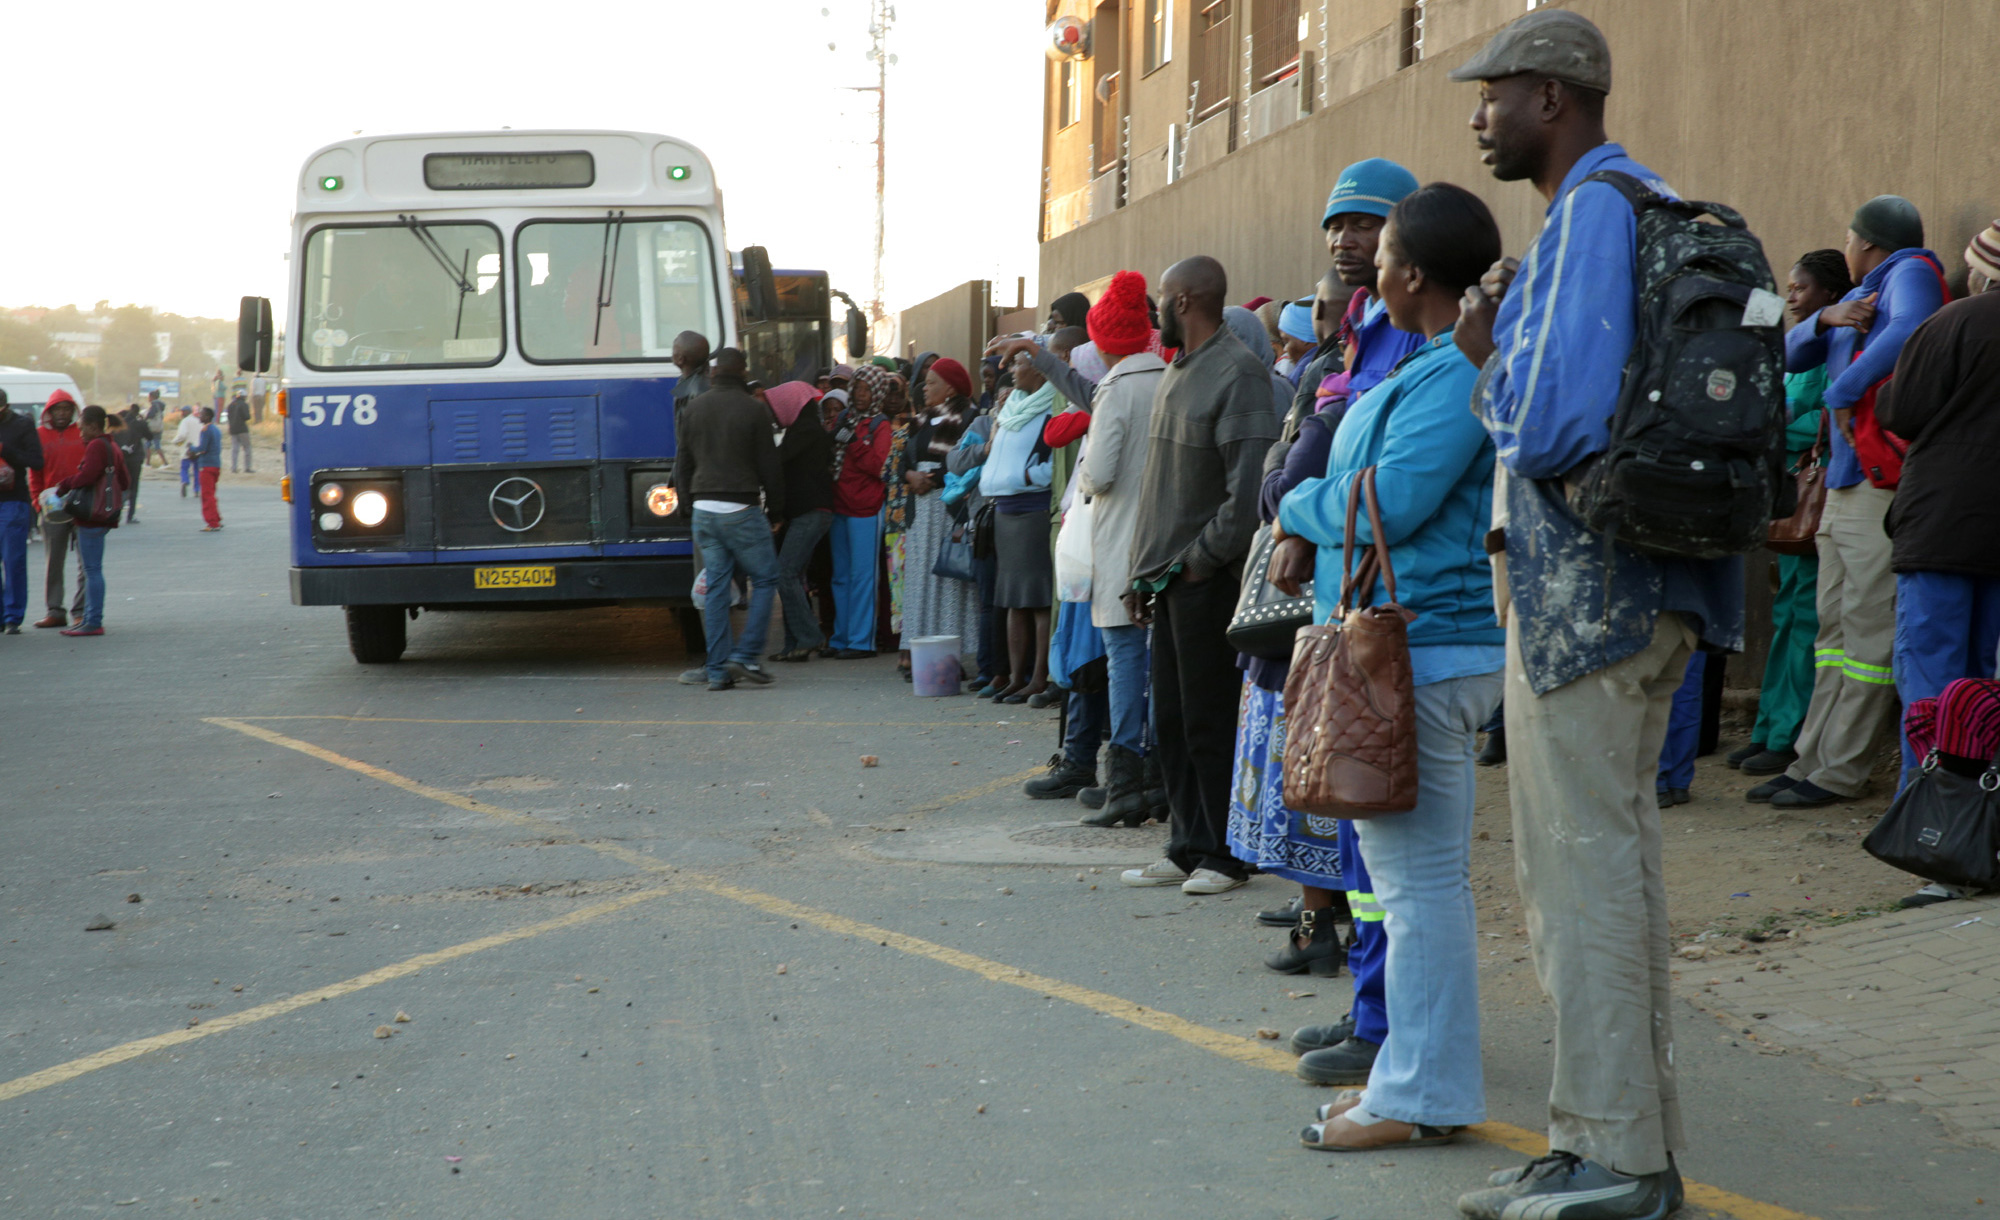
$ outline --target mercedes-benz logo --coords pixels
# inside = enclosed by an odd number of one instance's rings
[[[541,486],[528,478],[516,476],[505,479],[495,486],[489,496],[489,510],[493,520],[504,530],[515,533],[528,532],[541,522],[546,508],[545,494]]]

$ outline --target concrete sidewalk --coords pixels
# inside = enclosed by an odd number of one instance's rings
[[[1760,1042],[1810,1051],[1826,1064],[1870,1085],[1853,1103],[1913,1102],[1943,1120],[1955,1135],[2000,1150],[2000,896],[1979,899],[1948,902],[1812,932],[1794,956],[1767,955],[1742,974],[1716,975],[1752,965],[1742,958],[1709,963],[1708,985],[1688,987],[1699,967],[1683,971],[1683,994]]]

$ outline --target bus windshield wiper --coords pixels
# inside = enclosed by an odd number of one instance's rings
[[[592,346],[598,346],[601,334],[602,314],[612,303],[617,255],[621,238],[624,211],[608,212],[600,265],[600,274],[594,319]]]
[[[477,290],[466,274],[469,267],[454,268],[447,255],[425,224],[412,214],[399,214],[399,219],[412,233],[424,249],[454,282],[460,291],[453,339],[459,338],[462,330],[463,309],[466,296],[474,294]],[[461,263],[469,263],[470,250],[469,246]]]

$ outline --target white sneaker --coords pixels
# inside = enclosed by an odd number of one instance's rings
[[[1197,868],[1181,886],[1183,893],[1194,895],[1208,895],[1219,894],[1244,885],[1247,879],[1233,877],[1208,868]]]
[[[1121,880],[1126,886],[1149,887],[1179,885],[1189,880],[1189,875],[1169,860],[1164,859],[1142,869],[1125,870],[1121,875]]]

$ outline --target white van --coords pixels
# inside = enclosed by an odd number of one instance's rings
[[[10,404],[18,411],[23,411],[38,423],[43,406],[53,392],[59,389],[68,391],[80,408],[85,402],[84,396],[72,378],[65,374],[46,372],[8,366],[0,366],[0,391],[4,391]]]

